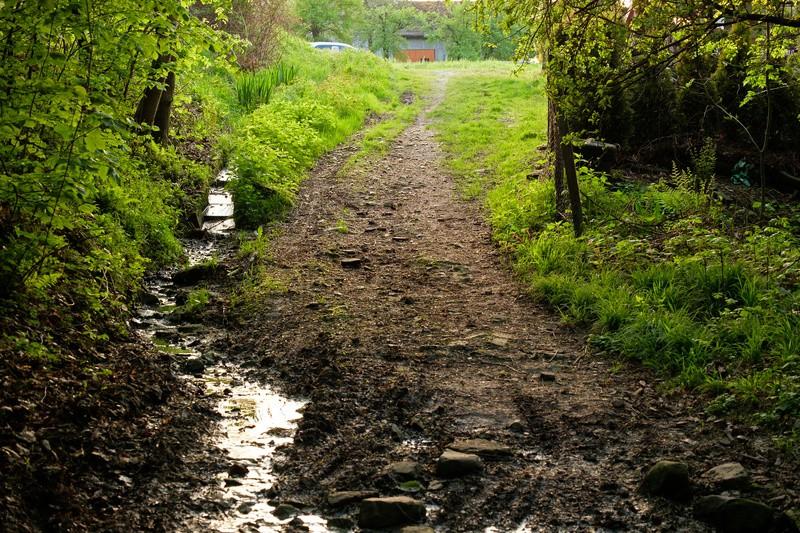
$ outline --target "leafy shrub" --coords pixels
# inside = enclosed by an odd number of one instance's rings
[[[240,227],[255,227],[280,216],[292,205],[300,177],[298,163],[289,155],[272,147],[264,146],[255,138],[244,138],[234,155],[233,166],[238,177],[231,181],[228,186],[234,195],[236,206],[235,214],[237,223]]]

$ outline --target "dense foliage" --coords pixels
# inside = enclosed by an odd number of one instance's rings
[[[203,20],[193,15],[185,2],[64,1],[4,3],[0,9],[0,34],[3,44],[3,68],[0,74],[0,159],[3,165],[0,180],[0,274],[4,280],[0,293],[5,317],[18,313],[32,328],[41,321],[58,322],[60,327],[92,322],[92,317],[121,308],[124,295],[134,289],[148,264],[161,264],[175,259],[181,252],[172,232],[178,222],[182,193],[177,185],[186,182],[195,185],[207,178],[207,171],[181,161],[172,149],[154,146],[131,120],[145,90],[161,84],[167,72],[181,76],[199,54],[225,47],[225,40]],[[46,329],[37,344],[50,344]],[[61,306],[68,306],[68,313],[53,312]],[[7,337],[4,342],[24,342]],[[94,328],[79,328],[90,334]]]
[[[313,41],[331,40],[346,41],[351,39],[353,31],[361,18],[364,7],[363,0],[296,0],[296,11],[301,23],[303,30],[307,31]]]
[[[403,32],[411,31],[422,34],[429,43],[441,43],[447,52],[448,59],[459,60],[494,59],[509,60],[517,49],[517,37],[521,30],[515,25],[502,22],[503,16],[492,16],[483,22],[465,2],[425,2],[423,6],[407,0],[369,0],[356,2],[312,1],[300,0],[297,5],[297,13],[301,30],[312,40],[343,40],[371,50],[388,59],[402,56],[397,54],[407,46]]]
[[[527,56],[533,47],[547,54],[548,91],[569,121],[570,130],[639,148],[646,146],[652,156],[664,164],[664,151],[687,153],[688,144],[700,144],[704,136],[712,136],[751,154],[751,159],[768,150],[786,152],[800,143],[800,72],[797,53],[800,20],[790,2],[742,2],[735,0],[713,4],[691,0],[676,2],[633,2],[630,6],[614,0],[596,0],[587,3],[565,0],[557,2],[480,0],[474,9],[485,19],[503,12],[503,23],[517,23],[528,38],[520,40],[519,55]],[[796,166],[795,160],[783,163]]]

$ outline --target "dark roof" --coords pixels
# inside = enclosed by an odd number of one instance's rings
[[[402,30],[400,33],[401,36],[407,38],[424,38],[425,34],[422,30],[416,29],[409,29],[407,30]]]

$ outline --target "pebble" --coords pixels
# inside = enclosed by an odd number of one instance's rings
[[[449,449],[468,454],[475,454],[482,457],[487,457],[510,456],[512,452],[511,448],[504,444],[498,442],[485,439],[460,439],[455,441],[448,446]]]
[[[439,458],[437,462],[436,469],[437,474],[441,476],[450,478],[463,476],[480,473],[483,469],[483,465],[479,456],[474,454],[463,453],[451,450],[446,450]]]
[[[552,373],[547,372],[544,372],[540,373],[539,378],[542,382],[555,382],[556,380],[556,375]]]
[[[434,480],[429,483],[428,487],[428,491],[438,491],[443,489],[445,484],[438,480]]]
[[[358,524],[361,528],[383,529],[420,523],[425,520],[427,513],[424,503],[406,496],[397,496],[381,498],[369,498],[362,501],[359,509]]]
[[[521,433],[525,431],[526,427],[523,421],[519,420],[515,420],[508,424],[507,429],[513,432],[517,433]]]
[[[230,466],[228,470],[229,476],[234,477],[244,477],[248,472],[248,468],[245,466],[237,463]]]
[[[683,501],[690,499],[690,485],[688,471],[688,465],[684,463],[666,460],[661,460],[654,465],[646,474],[640,486],[640,491],[645,494],[659,496],[674,500]]]
[[[296,515],[300,511],[295,507],[288,504],[282,503],[276,507],[272,514],[279,519],[282,520],[289,518]]]
[[[184,372],[194,375],[198,375],[202,374],[205,370],[206,364],[202,359],[196,358],[191,358],[184,361],[182,368]]]
[[[326,520],[327,527],[345,530],[349,531],[354,529],[355,525],[354,521],[347,517],[333,517]]]
[[[742,490],[747,488],[750,484],[749,472],[739,463],[731,462],[719,465],[705,472],[701,477],[705,481],[716,488],[723,490]]]

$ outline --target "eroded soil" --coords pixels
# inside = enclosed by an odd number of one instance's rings
[[[616,368],[612,362],[586,352],[583,334],[564,327],[555,313],[532,302],[493,243],[480,206],[461,200],[430,126],[429,112],[445,97],[447,76],[443,74],[425,112],[394,142],[388,155],[368,168],[341,175],[339,171],[352,148],[344,146],[321,161],[299,195],[297,207],[274,240],[269,274],[289,288],[255,304],[259,311],[237,316],[240,325],[232,341],[252,375],[276,382],[290,394],[310,399],[293,446],[288,447],[270,498],[315,506],[347,527],[355,508],[327,508],[326,497],[330,491],[369,489],[385,495],[403,494],[398,481],[383,472],[389,462],[415,460],[424,468],[418,479],[424,489],[413,495],[429,504],[429,524],[449,530],[511,530],[523,523],[531,530],[661,530],[704,531],[705,526],[691,518],[691,506],[636,494],[644,470],[663,457],[688,462],[693,481],[706,469],[728,461],[739,461],[750,470],[757,487],[747,494],[783,510],[798,506],[795,469],[772,450],[769,439],[755,430],[708,417],[690,396],[663,393],[651,373],[634,368]],[[483,437],[509,445],[514,453],[506,459],[487,462],[484,474],[453,480],[436,479],[434,461],[455,438]]]

